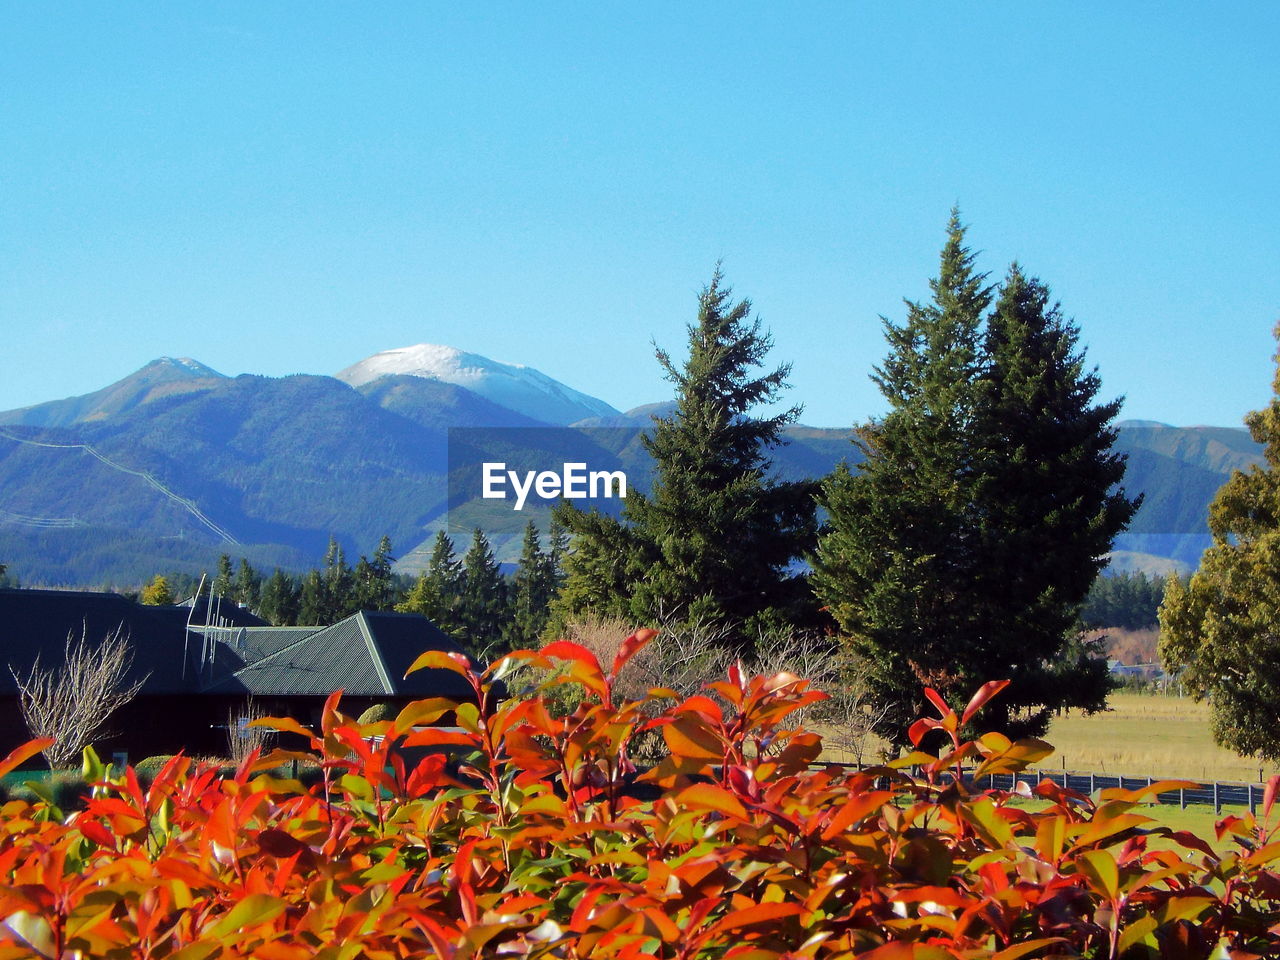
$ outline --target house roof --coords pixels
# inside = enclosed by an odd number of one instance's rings
[[[415,658],[427,649],[461,653],[459,646],[425,618],[415,614],[362,611],[328,628],[316,630],[241,668],[205,689],[231,692],[241,690],[256,695],[326,695],[340,688],[349,696],[430,696],[469,697],[472,691],[462,678],[447,670],[424,670],[407,677],[403,676]]]
[[[44,665],[60,662],[68,633],[87,635],[92,641],[118,629],[124,632],[135,651],[129,680],[145,679],[140,694],[232,694],[325,696],[340,688],[350,696],[447,697],[470,698],[471,690],[462,678],[447,670],[423,670],[405,678],[405,672],[417,656],[428,649],[461,652],[459,646],[422,615],[363,611],[329,627],[232,626],[212,629],[194,621],[188,631],[189,606],[149,607],[115,594],[60,591],[0,589],[0,695],[16,695],[17,686],[6,665],[25,675],[39,654]]]
[[[134,654],[128,677],[129,683],[145,678],[142,693],[181,692],[191,687],[184,675],[184,656],[191,663],[191,644],[184,644],[187,608],[143,606],[116,594],[50,590],[0,589],[0,694],[17,694],[17,685],[9,669],[27,676],[39,654],[41,664],[47,666],[61,662],[68,636],[96,642],[118,630],[127,637]]]

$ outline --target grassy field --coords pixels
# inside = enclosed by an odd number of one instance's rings
[[[1274,764],[1262,764],[1251,758],[1241,758],[1212,742],[1208,706],[1191,699],[1122,693],[1111,696],[1111,710],[1088,717],[1074,711],[1054,720],[1046,737],[1057,751],[1043,765],[1077,770],[1199,780],[1221,780],[1258,781],[1260,768],[1264,779],[1279,771]]]

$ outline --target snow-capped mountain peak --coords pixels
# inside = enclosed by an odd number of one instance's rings
[[[547,423],[566,425],[586,418],[613,415],[618,412],[605,402],[575,390],[529,366],[504,363],[448,346],[424,343],[377,353],[339,372],[337,377],[355,388],[391,375],[413,376],[445,382],[460,386],[503,406]]]

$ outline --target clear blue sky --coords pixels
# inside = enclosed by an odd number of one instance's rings
[[[376,351],[427,340],[529,365],[622,408],[670,396],[652,356],[651,339],[681,354],[684,328],[716,260],[774,333],[776,359],[794,362],[792,399],[806,405],[805,422],[840,427],[884,409],[866,374],[885,352],[878,316],[902,317],[902,298],[926,296],[949,208],[958,201],[983,267],[1000,274],[1014,257],[1049,283],[1079,325],[1108,395],[1127,394],[1124,417],[1231,425],[1270,398],[1272,325],[1280,316],[1280,70],[1280,7],[1270,4],[421,4],[19,4],[0,8],[0,410],[100,388],[161,355],[192,356],[226,373],[331,373]]]

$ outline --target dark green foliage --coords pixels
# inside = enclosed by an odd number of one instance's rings
[[[507,586],[487,538],[478,527],[474,532],[472,542],[462,562],[462,569],[457,638],[469,652],[482,661],[494,656],[501,649],[504,624],[507,617]]]
[[[16,578],[10,576],[5,565],[0,562],[0,589],[15,588],[19,585]]]
[[[311,570],[303,579],[300,602],[299,622],[305,624],[331,625],[357,611],[354,607],[353,576],[351,569],[347,566],[343,549],[336,539],[331,539],[325,557],[323,570]]]
[[[245,557],[241,557],[230,595],[238,604],[246,609],[255,610],[259,607],[261,585],[261,577]]]
[[[553,534],[552,551],[544,554],[536,524],[532,520],[526,526],[520,559],[509,589],[510,613],[506,623],[504,639],[508,649],[535,648],[548,620],[549,607],[557,585],[557,577],[555,537],[559,534]]]
[[[300,590],[293,578],[278,567],[262,587],[257,614],[271,624],[277,626],[297,625],[300,611]]]
[[[211,596],[216,597],[234,598],[234,578],[230,556],[224,553],[219,558],[217,572],[210,584]]]
[[[1105,704],[1106,674],[1083,649],[1066,655],[1081,604],[1114,539],[1136,508],[1115,486],[1123,476],[1124,458],[1111,451],[1118,403],[1094,405],[1100,382],[1077,351],[1078,330],[1049,301],[1048,289],[1013,266],[988,317],[993,292],[976,269],[957,214],[953,212],[931,303],[910,303],[904,324],[884,323],[891,353],[873,378],[891,406],[884,418],[861,430],[855,442],[864,460],[854,469],[842,466],[825,483],[823,492],[830,522],[815,559],[814,585],[858,653],[871,660],[877,694],[889,707],[885,727],[896,731],[921,709],[922,680],[954,700],[993,675],[1013,680],[1001,701],[997,725],[1010,734],[1042,733],[1053,710],[1066,705],[1098,710]]]
[[[1093,628],[1113,627],[1135,630],[1157,626],[1158,611],[1165,592],[1165,579],[1148,576],[1140,572],[1122,572],[1115,574],[1102,574],[1093,582],[1081,611],[1081,620],[1087,626]]]
[[[354,573],[355,606],[361,610],[391,610],[396,600],[396,586],[392,568],[395,558],[391,555],[392,545],[389,537],[383,535],[371,560],[361,556]]]
[[[1178,674],[1180,682],[1197,696],[1211,700],[1214,736],[1219,743],[1245,755],[1254,754],[1269,760],[1280,759],[1280,738],[1276,734],[1275,718],[1280,707],[1280,369],[1278,365],[1271,404],[1248,415],[1245,421],[1255,441],[1264,445],[1265,464],[1235,474],[1221,487],[1210,508],[1209,529],[1214,541],[1187,585],[1170,577],[1160,612],[1160,657],[1167,669]]]
[[[745,299],[734,303],[718,269],[700,296],[697,322],[688,327],[689,356],[681,367],[661,348],[656,356],[676,391],[676,407],[667,417],[655,419],[643,442],[654,463],[655,479],[650,493],[629,492],[621,522],[561,507],[556,516],[572,531],[574,552],[566,563],[567,579],[557,603],[556,622],[588,613],[605,616],[621,615],[638,623],[705,618],[734,623],[738,642],[749,643],[754,623],[775,617],[798,618],[811,609],[810,597],[793,564],[813,544],[815,484],[772,480],[769,450],[781,443],[781,430],[800,415],[797,406],[767,418],[752,418],[752,411],[777,399],[787,384],[788,364],[756,377],[772,344]]]

